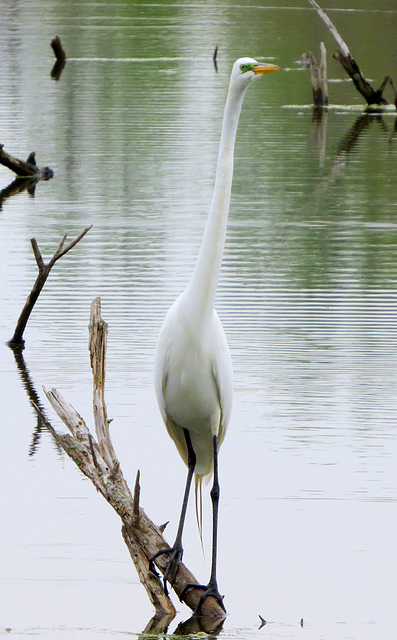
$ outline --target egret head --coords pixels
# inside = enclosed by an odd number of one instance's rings
[[[231,76],[231,79],[242,88],[246,88],[250,83],[252,81],[260,77],[264,74],[279,70],[281,68],[273,64],[260,62],[248,57],[244,57],[239,59],[234,63]]]

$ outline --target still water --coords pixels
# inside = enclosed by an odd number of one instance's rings
[[[137,468],[141,469],[142,504],[155,523],[170,520],[167,537],[174,537],[186,469],[162,426],[151,383],[156,336],[167,308],[190,279],[211,197],[223,107],[231,64],[242,55],[260,57],[284,67],[249,88],[240,121],[228,237],[217,305],[231,348],[235,372],[235,401],[232,422],[221,453],[222,482],[219,580],[229,614],[221,635],[228,638],[390,638],[395,632],[397,556],[397,419],[397,143],[395,115],[361,117],[362,101],[331,54],[337,46],[305,0],[273,1],[270,6],[252,2],[82,2],[1,0],[0,141],[8,152],[23,158],[35,149],[38,164],[52,166],[56,178],[12,196],[2,192],[0,218],[0,328],[1,344],[11,337],[17,318],[37,273],[29,238],[36,237],[46,260],[52,255],[65,232],[72,238],[90,224],[94,225],[84,240],[55,266],[27,327],[23,366],[6,346],[0,346],[2,477],[0,545],[0,636],[86,639],[140,634],[153,614],[122,541],[118,519],[71,462],[56,449],[48,433],[40,432],[27,392],[36,393],[54,425],[63,429],[43,398],[42,385],[58,388],[92,426],[91,381],[87,347],[87,329],[91,299],[101,295],[103,316],[109,325],[107,399],[113,438],[126,477],[132,485]],[[339,0],[326,7],[368,77],[378,86],[387,72],[397,78],[394,45],[397,11],[393,0]],[[309,75],[297,63],[304,51],[318,52],[321,38],[328,48],[331,108],[319,121],[312,116]],[[203,558],[191,507],[186,528],[185,561],[199,578],[206,581],[209,570],[209,500],[205,501],[205,554]],[[69,58],[58,82],[49,76],[54,60],[49,44],[59,34]],[[170,634],[190,612],[182,604],[169,629]],[[0,167],[0,189],[11,183],[12,173]],[[218,74],[212,66],[212,52],[218,44]],[[260,630],[259,614],[268,622]]]

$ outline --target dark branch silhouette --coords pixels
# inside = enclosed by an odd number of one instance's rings
[[[51,78],[58,81],[66,64],[67,57],[59,36],[55,36],[51,42],[51,46],[56,57],[56,61],[51,71]]]
[[[32,237],[31,242],[32,248],[39,271],[39,273],[20,315],[12,338],[7,344],[11,347],[15,345],[24,345],[23,334],[27,324],[28,320],[36,302],[44,286],[50,272],[55,263],[76,245],[86,234],[91,228],[92,225],[85,229],[82,233],[65,247],[64,244],[68,235],[65,234],[52,258],[45,264],[39,249],[36,239]]]
[[[4,151],[4,145],[0,143],[0,163],[12,171],[17,175],[24,178],[36,178],[36,180],[50,180],[54,175],[53,170],[48,167],[40,168],[36,165],[35,152],[30,153],[26,161],[21,160]]]
[[[18,177],[11,182],[8,186],[0,190],[0,211],[2,210],[4,202],[11,197],[20,193],[26,190],[31,197],[34,197],[35,193],[36,186],[38,182],[38,179],[34,177]]]
[[[25,362],[21,347],[20,345],[17,345],[12,348],[19,375],[28,397],[29,403],[35,411],[37,421],[36,426],[33,432],[31,444],[29,448],[29,457],[34,456],[39,446],[41,435],[43,430],[47,430],[47,420],[44,407],[32,381],[30,374]],[[63,450],[55,440],[54,442],[58,452],[63,458],[64,454]]]
[[[59,36],[55,36],[51,42],[51,46],[54,52],[55,58],[56,56],[57,61],[61,62],[65,62],[66,60],[66,54],[60,39]]]
[[[366,101],[369,107],[376,105],[381,108],[386,106],[390,103],[382,96],[384,90],[390,81],[388,74],[384,79],[379,88],[375,90],[366,79],[360,69],[358,64],[351,54],[349,48],[328,16],[315,0],[309,0],[309,1],[332,34],[338,45],[337,53],[332,56],[339,61],[352,80],[356,88]]]
[[[218,45],[216,45],[214,50],[213,57],[213,61],[214,67],[216,72],[218,72],[217,56],[218,52]]]

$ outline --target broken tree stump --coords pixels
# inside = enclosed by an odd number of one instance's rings
[[[35,304],[42,290],[50,272],[56,261],[58,260],[74,247],[86,234],[92,228],[92,225],[85,229],[82,233],[65,247],[64,244],[68,235],[65,234],[52,258],[45,264],[39,249],[38,244],[35,238],[31,239],[32,248],[39,271],[38,275],[17,322],[13,337],[6,344],[12,348],[17,346],[22,347],[25,342],[23,338],[23,334],[29,318]]]
[[[4,145],[0,143],[0,163],[12,171],[18,176],[24,178],[28,177],[37,179],[48,180],[54,176],[53,170],[49,167],[39,168],[36,163],[35,152],[30,153],[26,161],[21,160],[7,153],[4,149]]]
[[[162,535],[161,528],[153,523],[139,504],[139,483],[137,478],[134,495],[130,491],[111,442],[104,395],[107,324],[102,321],[100,299],[96,298],[92,303],[89,329],[90,333],[89,345],[94,380],[93,389],[94,417],[97,441],[90,432],[83,419],[56,389],[44,391],[53,408],[69,430],[70,434],[59,434],[48,422],[47,427],[60,445],[108,502],[120,517],[122,521],[122,534],[136,568],[140,580],[158,614],[169,616],[175,614],[175,609],[158,576],[149,570],[149,559],[155,555],[158,550],[170,547]],[[210,596],[203,602],[199,619],[223,620],[226,614],[215,598]],[[172,588],[179,597],[188,584],[199,584],[187,567],[181,562]],[[184,602],[194,612],[205,589],[189,589],[184,596]],[[154,562],[163,575],[169,561],[161,554]]]
[[[356,88],[363,97],[367,103],[368,107],[375,105],[385,107],[390,104],[382,95],[384,90],[390,81],[390,76],[386,76],[378,89],[374,90],[361,71],[357,62],[352,56],[346,43],[328,16],[315,0],[309,0],[309,2],[314,8],[318,14],[330,31],[337,43],[339,48],[333,57],[340,62],[345,70],[352,80]]]
[[[309,67],[311,71],[311,79],[313,95],[313,103],[316,108],[326,107],[329,103],[328,94],[327,71],[326,54],[325,44],[321,42],[321,56],[320,63],[318,63],[313,53],[309,51],[308,53],[302,55],[301,61],[304,68]]]

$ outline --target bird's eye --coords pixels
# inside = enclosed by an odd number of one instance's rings
[[[247,67],[245,64],[241,64],[240,66],[240,70],[243,71],[244,71],[248,68]]]

